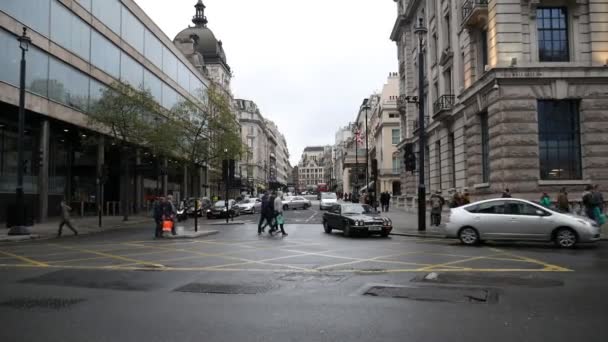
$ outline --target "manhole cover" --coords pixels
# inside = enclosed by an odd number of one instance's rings
[[[490,275],[468,274],[446,273],[437,273],[433,272],[422,276],[417,276],[411,280],[415,282],[419,282],[443,284],[471,285],[496,287],[515,286],[519,286],[537,288],[564,286],[563,281],[559,280],[543,278],[539,278],[533,275],[520,276],[504,275]]]
[[[201,293],[220,294],[261,294],[269,291],[272,287],[268,285],[246,285],[224,284],[215,284],[195,283],[191,283],[173,290],[179,292]]]
[[[1,306],[5,306],[17,309],[25,309],[29,310],[34,309],[46,309],[59,310],[66,309],[74,305],[84,301],[84,299],[74,298],[56,298],[52,297],[48,298],[34,298],[23,297],[19,298],[16,298],[0,303]]]
[[[459,288],[451,287],[437,288],[439,287],[401,287],[373,286],[364,293],[364,295],[371,296],[395,298],[402,298],[420,301],[440,302],[463,303],[494,303],[498,300],[496,292],[490,289]]]
[[[155,288],[152,284],[145,282],[141,275],[134,272],[122,271],[77,270],[61,270],[49,273],[38,277],[22,280],[23,283],[30,283],[42,285],[64,286],[77,287],[100,289],[123,290],[132,291],[145,291]]]

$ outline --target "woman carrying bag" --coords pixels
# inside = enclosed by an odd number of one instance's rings
[[[277,226],[280,226],[281,232],[283,236],[289,235],[285,232],[284,227],[283,207],[282,198],[283,194],[279,191],[276,196],[275,200],[274,201],[274,213],[275,211],[274,225],[273,229],[270,231],[272,235],[272,232],[277,230]]]

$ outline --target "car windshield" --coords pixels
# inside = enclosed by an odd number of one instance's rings
[[[346,205],[342,205],[342,214],[364,214],[371,213],[371,208],[369,205],[357,204],[344,204]]]
[[[226,205],[224,200],[220,200],[222,201],[217,201],[214,205],[214,207],[225,207]]]
[[[321,196],[322,199],[337,199],[337,197],[335,193],[322,193]]]

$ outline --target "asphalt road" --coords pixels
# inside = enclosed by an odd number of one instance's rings
[[[152,240],[150,227],[137,227],[87,236],[14,244],[0,244],[0,341],[450,341],[608,341],[605,323],[608,314],[608,300],[605,291],[608,280],[608,243],[561,251],[545,244],[492,244],[479,247],[465,247],[452,240],[397,237],[345,238],[339,233],[325,234],[316,220],[320,214],[311,210],[287,212],[289,237],[258,235],[256,224],[219,226],[217,235],[195,240]],[[239,218],[256,221],[255,216]]]

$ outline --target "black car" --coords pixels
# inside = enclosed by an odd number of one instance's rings
[[[229,207],[227,211],[225,204],[225,201],[221,200],[216,202],[212,207],[207,210],[207,219],[221,218],[225,218],[229,213],[230,217],[240,216],[240,210],[238,206],[236,206],[236,201],[232,199],[228,201]]]
[[[351,236],[356,233],[378,234],[384,237],[388,236],[392,229],[392,221],[388,218],[378,215],[369,205],[353,203],[343,203],[335,205],[327,212],[323,216],[323,224],[325,232],[329,234],[333,229],[342,230],[345,236]]]

